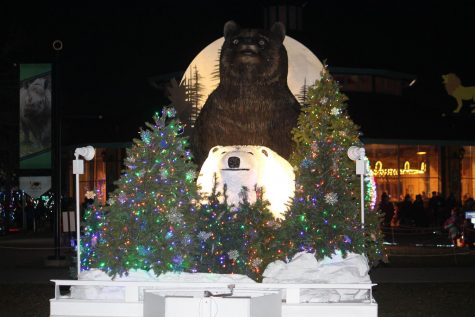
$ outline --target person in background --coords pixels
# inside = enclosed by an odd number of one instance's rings
[[[426,226],[425,219],[425,211],[423,199],[422,195],[418,194],[417,196],[416,194],[416,198],[412,204],[411,209],[411,217],[414,221],[415,225],[418,227],[422,227]]]
[[[429,199],[425,191],[422,191],[421,195],[424,202],[428,202]]]
[[[447,206],[448,210],[452,210],[452,208],[454,208],[458,206],[458,203],[456,198],[453,192],[451,192],[447,198],[446,201],[446,208]]]
[[[446,219],[443,225],[443,228],[447,230],[449,239],[453,242],[454,246],[458,245],[457,244],[457,239],[460,234],[458,223],[458,215],[457,210],[458,209],[454,208],[451,210],[451,214],[450,217]]]
[[[468,196],[464,201],[463,206],[463,210],[466,211],[474,211],[475,209],[475,200],[472,198]]]
[[[385,192],[382,193],[382,194],[380,203],[378,207],[378,212],[382,215],[384,216],[383,222],[383,226],[387,226],[386,227],[390,226],[390,224],[394,214],[394,207],[393,203],[389,200],[389,195]]]
[[[412,225],[411,213],[412,201],[411,197],[408,193],[404,196],[404,200],[400,203],[399,204],[399,217],[401,224],[401,225],[405,226]]]
[[[474,250],[475,248],[475,229],[474,225],[471,221],[471,219],[465,218],[463,224],[463,233],[464,243],[470,250]]]
[[[432,196],[429,201],[429,206],[432,216],[433,222],[432,220],[432,225],[436,227],[443,225],[444,219],[447,217],[443,217],[444,211],[444,200],[440,194],[433,190],[432,195]]]
[[[395,207],[393,216],[390,222],[390,226],[393,227],[398,227],[400,226],[400,222],[399,213],[397,205]]]

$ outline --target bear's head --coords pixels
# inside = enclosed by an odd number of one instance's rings
[[[242,191],[245,186],[248,190],[245,198],[251,203],[256,202],[256,194],[255,187],[263,188],[263,198],[269,201],[270,205],[269,208],[276,218],[282,218],[287,208],[287,204],[294,195],[295,185],[295,175],[292,166],[284,159],[267,147],[261,146],[215,146],[209,152],[209,154],[201,169],[197,180],[201,193],[204,197],[203,201],[206,202],[206,197],[212,193],[216,180],[216,190],[222,193],[225,183],[227,188],[226,194],[228,204],[237,206],[243,200]],[[220,201],[224,202],[224,197],[220,196]]]
[[[254,83],[263,84],[279,81],[287,83],[288,63],[287,52],[283,43],[285,36],[285,26],[279,22],[275,23],[270,30],[256,29],[242,29],[233,21],[228,21],[224,27],[224,36],[225,40],[221,49],[220,64],[220,82],[234,81],[243,82],[250,84]]]
[[[20,99],[21,111],[23,116],[31,118],[36,121],[38,116],[43,116],[48,115],[50,110],[51,104],[51,91],[49,88],[49,81],[44,78],[37,78],[29,85],[24,85],[20,90]]]

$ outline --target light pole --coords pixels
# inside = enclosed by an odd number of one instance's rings
[[[55,253],[53,258],[57,260],[61,260],[60,251],[60,224],[62,208],[61,209],[62,202],[61,198],[62,194],[62,183],[61,181],[62,175],[61,156],[62,128],[61,89],[60,85],[61,83],[60,61],[63,45],[61,40],[55,40],[52,44],[53,49],[55,52],[55,61],[53,65],[53,78],[52,85],[53,89],[52,138],[52,166],[54,167],[52,171],[52,186],[54,194],[54,206],[55,210],[54,219],[54,237]]]
[[[84,173],[84,161],[79,159],[79,156],[81,156],[86,160],[90,160],[94,158],[95,154],[95,149],[91,146],[88,146],[80,148],[76,148],[74,154],[75,156],[75,160],[73,160],[73,172],[76,176],[76,211],[76,223],[77,245],[77,275],[79,280],[80,269],[81,265],[80,252],[80,211],[79,188],[79,175]]]
[[[355,146],[351,146],[347,152],[348,157],[352,160],[356,162],[356,174],[360,176],[360,181],[361,203],[361,224],[362,230],[364,227],[364,177],[367,173],[366,172],[366,165],[365,150],[362,146],[361,148]]]

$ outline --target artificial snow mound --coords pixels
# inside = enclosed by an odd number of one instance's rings
[[[276,261],[269,264],[263,274],[263,283],[290,284],[313,284],[326,283],[330,284],[339,283],[347,284],[372,283],[368,274],[369,268],[367,259],[362,255],[350,253],[344,258],[338,252],[330,258],[326,257],[320,261],[316,260],[314,254],[302,252],[297,254],[288,262]],[[257,283],[246,275],[233,274],[169,272],[156,276],[153,271],[131,270],[127,276],[117,277],[113,279],[103,271],[96,269],[81,272],[78,280],[115,281],[136,281],[174,283],[200,282],[205,283],[225,283],[234,284]],[[368,291],[361,290],[342,289],[338,290],[314,289],[301,289],[301,301],[318,303],[327,302],[343,302],[368,300]],[[82,299],[123,300],[125,296],[124,287],[106,286],[71,286],[71,297],[75,299]]]
[[[326,257],[322,260],[318,261],[313,253],[299,252],[287,263],[279,260],[269,264],[263,274],[263,283],[324,283],[332,284],[337,283],[351,284],[354,283],[371,283],[369,275],[369,265],[366,257],[362,255],[353,253],[348,253],[344,259],[339,251],[331,257]],[[348,290],[301,290],[301,300],[304,302],[329,302],[352,301],[359,301],[367,299],[368,295],[366,291],[358,290]]]
[[[108,281],[124,281],[131,282],[136,281],[174,283],[196,283],[200,282],[205,283],[227,283],[232,284],[257,283],[246,275],[234,274],[198,273],[174,272],[169,272],[156,276],[153,270],[148,271],[140,270],[130,270],[128,275],[121,277],[117,276],[113,279],[104,272],[98,269],[91,269],[87,271],[82,271],[79,276],[79,280]],[[109,300],[113,299],[122,300],[125,296],[124,288],[111,286],[71,286],[71,298],[78,299],[94,299]]]

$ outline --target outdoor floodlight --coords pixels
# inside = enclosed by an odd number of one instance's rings
[[[347,153],[349,158],[352,160],[364,159],[365,154],[365,150],[364,148],[360,148],[355,146],[351,146],[348,150]]]
[[[87,147],[77,148],[75,150],[75,154],[76,158],[79,156],[85,157],[83,158],[88,161],[94,158],[95,154],[95,149],[91,146],[85,146]]]

